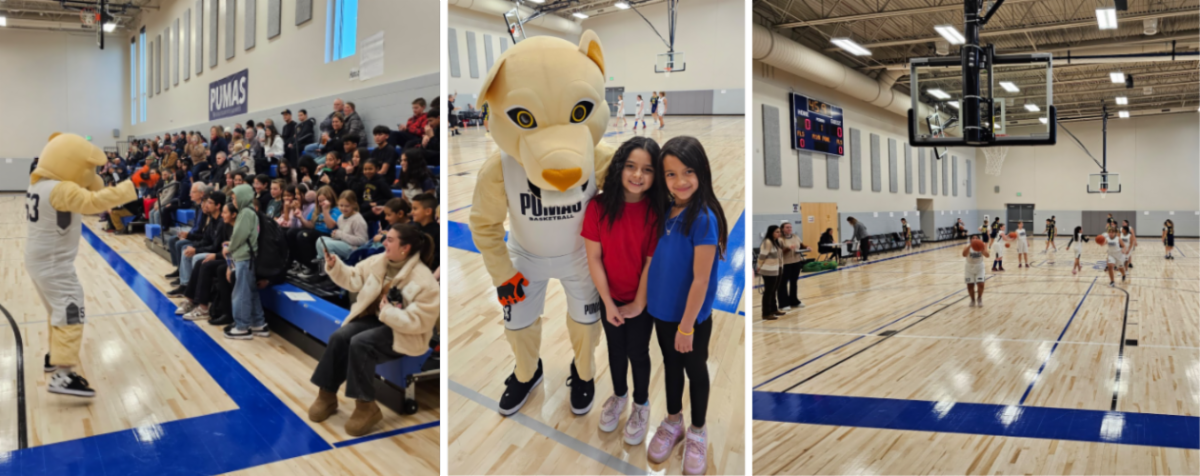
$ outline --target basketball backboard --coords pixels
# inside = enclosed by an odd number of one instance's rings
[[[1121,185],[1118,173],[1097,173],[1093,174],[1089,174],[1089,179],[1087,193],[1097,193],[1103,195],[1111,193],[1121,193]]]
[[[1047,141],[1053,134],[1050,117],[1053,104],[1052,79],[1052,67],[1049,55],[1020,55],[1018,59],[980,69],[978,98],[965,92],[971,89],[964,86],[967,79],[957,57],[931,58],[914,58],[910,60],[909,90],[912,97],[914,111],[925,110],[924,114],[910,114],[910,128],[915,139],[914,143],[930,141],[929,145],[1003,146],[1012,145],[1040,145],[1026,142]],[[979,139],[966,141],[967,131],[975,127],[982,132]],[[978,113],[978,126],[971,125],[965,118]],[[929,106],[921,109],[921,104]]]
[[[686,68],[684,53],[680,52],[669,52],[657,55],[657,60],[655,66],[655,73],[673,73],[684,72]]]

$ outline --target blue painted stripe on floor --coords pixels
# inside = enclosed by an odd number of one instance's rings
[[[752,399],[753,419],[761,421],[902,430],[1032,438],[1189,449],[1200,449],[1200,417],[1189,416],[957,402],[941,402],[861,397],[763,392],[755,391]]]
[[[904,254],[868,262],[845,266],[839,266],[838,268],[802,275],[796,279],[805,279],[831,273],[855,268],[901,258],[914,255],[930,252],[961,245],[962,244],[956,243],[955,244],[947,245],[922,251]],[[756,285],[756,290],[764,285]]]
[[[451,214],[471,207],[473,205],[469,204],[468,205],[452,210],[448,213],[452,213]]]
[[[1020,400],[1019,404],[1024,404],[1034,386],[1040,378],[1040,376],[1072,322],[1074,318],[1078,313],[1088,295],[1093,288],[1098,277],[1094,277],[1093,281],[1083,296],[1060,334],[1053,345],[1051,350],[1039,368],[1035,376],[1030,383]]]
[[[426,423],[379,433],[351,440],[334,443],[334,447],[341,448],[367,442],[390,437],[440,426],[440,420]]]
[[[448,221],[447,226],[447,246],[458,249],[475,253],[481,252],[475,247],[469,225],[465,223],[453,221]],[[505,242],[509,238],[506,231],[505,238]]]

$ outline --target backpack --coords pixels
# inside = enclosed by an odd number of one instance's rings
[[[252,258],[254,262],[256,278],[264,280],[274,280],[283,276],[288,268],[289,256],[285,232],[276,221],[260,212],[255,211],[259,224],[259,234],[257,244],[258,254],[252,253]]]

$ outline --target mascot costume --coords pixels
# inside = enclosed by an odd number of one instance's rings
[[[84,294],[76,273],[75,262],[81,236],[81,214],[96,214],[137,199],[134,184],[127,180],[111,188],[104,188],[102,179],[96,173],[96,168],[107,163],[106,154],[79,135],[56,133],[50,137],[30,178],[30,185],[26,194],[27,232],[25,266],[50,317],[49,336],[50,350],[45,359],[46,372],[54,372],[48,390],[53,393],[86,397],[95,396],[85,379],[71,369],[80,363],[79,355],[85,321]]]
[[[570,377],[572,411],[579,416],[590,410],[594,396],[594,350],[600,339],[603,306],[589,273],[581,230],[587,201],[601,189],[596,170],[606,170],[615,150],[601,142],[610,114],[604,97],[605,65],[602,48],[595,32],[585,30],[578,45],[553,37],[531,37],[508,49],[489,71],[478,101],[487,104],[494,118],[490,122],[491,134],[499,149],[482,166],[474,193],[470,223],[475,243],[498,292],[506,333],[516,361],[515,370],[506,382],[506,391],[499,403],[499,412],[506,416],[516,413],[543,377],[540,355],[541,319],[549,279],[558,279],[562,285],[567,299],[567,327],[574,354]],[[510,240],[505,244],[505,218],[511,228]]]

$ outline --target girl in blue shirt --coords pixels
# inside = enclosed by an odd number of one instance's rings
[[[648,456],[651,461],[661,463],[670,457],[676,444],[686,439],[684,454],[684,473],[689,474],[704,474],[706,470],[707,450],[705,421],[710,384],[706,362],[712,327],[712,307],[718,283],[717,264],[724,254],[728,229],[723,210],[712,187],[712,175],[706,154],[698,139],[682,135],[670,140],[662,147],[663,167],[656,186],[663,187],[671,194],[670,208],[662,214],[660,238],[650,264],[647,295],[652,296],[647,307],[653,319],[664,364],[668,416],[662,421],[650,446]],[[682,416],[682,403],[685,372],[688,380],[692,406],[690,427],[685,431]]]

